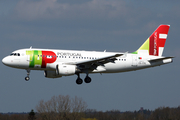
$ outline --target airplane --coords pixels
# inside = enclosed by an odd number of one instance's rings
[[[83,83],[83,80],[80,77],[81,72],[86,74],[84,81],[86,83],[90,83],[91,79],[89,76],[90,73],[116,73],[132,71],[153,67],[173,62],[173,57],[166,57],[162,56],[170,25],[160,25],[151,35],[141,46],[141,47],[134,52],[130,53],[126,52],[125,53],[119,52],[110,52],[86,51],[68,50],[46,49],[37,49],[31,47],[27,49],[20,49],[13,52],[8,56],[2,59],[2,63],[7,66],[15,68],[24,69],[27,71],[27,75],[25,78],[26,82],[30,79],[29,75],[31,70],[44,70],[44,76],[48,78],[58,78],[64,76],[77,75],[76,83],[79,85]]]

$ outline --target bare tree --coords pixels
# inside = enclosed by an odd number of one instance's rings
[[[64,96],[62,95],[58,95],[60,96],[54,96],[48,101],[41,100],[36,107],[37,110],[43,120],[67,120],[72,119],[76,120],[82,116],[82,112],[84,112],[87,106],[87,104],[81,99],[83,98],[78,98],[76,95],[76,97],[71,99],[68,95]]]
[[[38,106],[36,106],[36,111],[37,109],[38,113],[40,113],[41,118],[44,120],[51,120],[50,111],[50,105],[49,107],[50,101],[44,102],[46,101],[42,100],[40,101]]]
[[[78,98],[76,95],[74,99],[72,99],[72,118],[73,120],[77,120],[80,119],[80,118],[84,113],[87,108],[87,106],[86,102],[84,102],[82,98]]]
[[[68,95],[66,96],[58,95],[60,96],[57,96],[55,101],[53,101],[57,103],[53,103],[57,105],[56,108],[57,106],[57,113],[59,114],[59,118],[62,119],[68,119],[71,109],[71,100],[69,96]]]

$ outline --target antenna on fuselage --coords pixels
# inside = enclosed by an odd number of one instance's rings
[[[103,51],[106,52],[106,50]]]
[[[32,49],[32,46],[30,46],[30,49]]]

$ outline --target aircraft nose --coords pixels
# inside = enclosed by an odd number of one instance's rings
[[[4,65],[8,65],[9,64],[9,60],[8,57],[6,57],[2,59],[2,62]]]

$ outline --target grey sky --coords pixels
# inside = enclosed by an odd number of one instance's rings
[[[179,75],[180,67],[179,61],[180,61],[179,33],[180,29],[180,1],[156,0],[147,1],[117,0],[77,0],[73,2],[69,0],[0,0],[0,30],[1,42],[0,53],[1,59],[15,50],[32,46],[36,48],[47,48],[81,50],[106,51],[127,52],[125,51],[133,52],[139,47],[160,24],[169,24],[171,25],[165,48],[163,55],[168,56],[175,56],[174,62],[170,64],[143,70],[124,73],[108,74],[96,74],[90,75],[92,79],[92,83],[88,84],[76,85],[75,81],[77,77],[76,76],[64,77],[56,79],[49,79],[45,78],[42,71],[31,71],[29,83],[25,81],[26,71],[7,67],[1,63],[0,66],[1,70],[0,89],[0,112],[27,112],[34,108],[41,99],[48,100],[54,95],[60,95],[58,94],[82,97],[87,103],[89,108],[100,110],[108,110],[117,109],[122,111],[129,110],[137,110],[141,107],[152,110],[158,107],[163,106],[176,107],[180,105],[180,97],[179,93],[180,89],[179,85],[180,85]],[[86,75],[81,75],[83,79]]]

